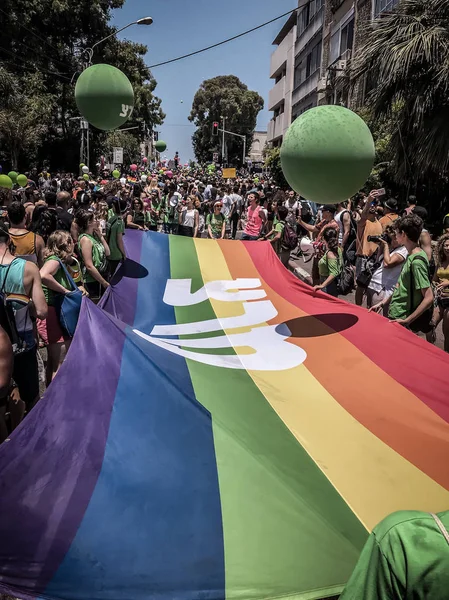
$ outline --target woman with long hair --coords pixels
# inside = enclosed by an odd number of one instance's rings
[[[199,213],[194,204],[196,199],[195,196],[188,196],[187,201],[187,206],[184,205],[179,213],[179,235],[190,237],[197,237],[199,224]]]
[[[57,228],[57,214],[55,210],[51,210],[44,206],[36,206],[33,212],[31,224],[29,230],[41,236],[46,244],[49,237]]]
[[[106,235],[106,227],[108,219],[108,205],[106,201],[100,200],[97,205],[97,208],[95,214],[96,219],[99,223],[100,229],[103,235]]]
[[[78,242],[78,252],[82,259],[83,273],[86,288],[90,297],[94,302],[98,302],[105,290],[110,285],[106,279],[108,268],[107,259],[111,253],[108,245],[92,212],[80,209],[76,214],[75,219],[79,231]]]
[[[334,297],[338,297],[337,279],[341,273],[343,265],[343,255],[338,243],[338,233],[334,228],[329,228],[324,231],[322,240],[325,246],[325,251],[318,263],[318,267],[320,279],[320,284],[314,286],[314,290],[321,290]]]
[[[59,230],[54,232],[49,236],[44,254],[44,263],[40,271],[43,289],[48,308],[47,319],[36,321],[39,335],[47,347],[48,356],[46,370],[46,383],[50,384],[62,363],[62,347],[64,344],[66,353],[72,340],[63,329],[60,323],[56,306],[58,302],[57,297],[68,293],[72,290],[66,276],[62,264],[69,266],[72,262],[72,257],[74,250],[74,243],[69,233]],[[81,287],[83,294],[88,293]]]
[[[435,287],[436,305],[432,319],[435,329],[441,321],[444,337],[444,350],[449,353],[449,234],[445,234],[438,240],[436,252],[436,268],[433,281]],[[430,340],[429,341],[435,342],[435,336]]]
[[[145,207],[143,202],[140,198],[134,197],[132,203],[132,209],[127,216],[126,225],[128,228],[141,230],[142,231],[148,231],[148,225],[150,222],[150,216]]]

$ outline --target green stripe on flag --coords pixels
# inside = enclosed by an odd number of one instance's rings
[[[338,594],[351,572],[367,537],[367,532],[333,487],[276,414],[246,371],[220,368],[186,359],[196,398],[212,415],[214,438],[221,498],[225,553],[226,598],[270,598],[289,595],[302,599],[315,598]],[[172,279],[192,279],[192,293],[201,288],[203,284],[194,240],[170,235],[170,262]],[[175,308],[177,324],[212,319],[216,316],[209,300],[193,306]],[[292,389],[292,394],[301,393]]]

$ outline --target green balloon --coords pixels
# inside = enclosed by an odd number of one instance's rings
[[[81,170],[83,166],[84,168],[85,164],[84,163],[80,163],[79,167],[80,167]]]
[[[13,182],[11,178],[7,175],[0,175],[0,187],[10,189],[12,189],[13,185]]]
[[[160,140],[155,143],[155,147],[156,151],[160,153],[165,151],[167,147],[167,145],[164,141]]]
[[[11,179],[13,183],[17,183],[16,182],[18,175],[18,173],[14,171],[12,171],[8,173],[8,177]]]
[[[17,177],[17,183],[22,187],[26,187],[28,183],[28,180],[26,176],[22,174],[19,174]]]
[[[112,173],[112,176],[116,179],[118,179],[120,176],[120,171],[116,170],[115,169]]]
[[[85,174],[84,173],[83,178],[85,181],[89,181],[89,174]]]
[[[77,81],[75,89],[75,99],[79,111],[88,122],[100,130],[113,130],[124,124],[131,116],[134,106],[134,94],[132,86],[125,74],[113,66],[105,64],[98,64],[90,67],[81,74]]]
[[[346,200],[355,194],[363,185],[369,176],[374,163],[375,153],[374,141],[367,125],[357,114],[343,107],[334,105],[324,105],[307,110],[295,120],[286,133],[281,149],[281,163],[284,176],[291,187],[308,200],[324,204],[336,203]]]

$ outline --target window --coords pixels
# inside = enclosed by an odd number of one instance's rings
[[[341,29],[340,52],[340,57],[347,50],[352,50],[353,45],[354,29],[354,19],[352,19],[346,26]]]
[[[297,22],[297,38],[299,38],[314,18],[320,11],[324,4],[324,0],[310,0],[308,3],[298,15]]]
[[[340,22],[333,31],[330,41],[330,48],[328,65],[330,65],[337,61],[347,50],[351,50],[353,46],[354,30],[354,19],[353,15],[349,21],[347,19],[343,21],[343,27]]]
[[[297,58],[294,74],[294,90],[305,81],[309,77],[321,68],[321,61],[322,41],[315,45],[309,53],[299,61]]]
[[[397,5],[399,0],[375,0],[374,11],[374,17],[378,17],[382,12],[386,11],[391,10]]]

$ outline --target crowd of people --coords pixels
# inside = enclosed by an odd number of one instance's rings
[[[54,379],[74,335],[63,309],[65,299],[87,296],[94,302],[99,301],[120,264],[126,257],[124,238],[127,229],[150,230],[172,235],[270,242],[283,265],[295,273],[299,258],[311,261],[311,274],[304,279],[317,291],[336,297],[346,295],[355,288],[357,302],[417,332],[424,332],[429,342],[435,342],[435,329],[442,321],[445,349],[449,352],[449,229],[434,242],[425,227],[426,211],[411,197],[404,211],[399,211],[397,202],[380,189],[336,205],[326,204],[320,207],[299,197],[294,191],[280,189],[268,178],[245,176],[226,182],[217,174],[181,168],[168,175],[159,170],[133,177],[114,179],[104,173],[99,178],[88,178],[67,174],[29,173],[26,188],[0,189],[0,331],[2,374],[0,385],[0,443],[39,400],[39,378],[44,372],[46,386]],[[46,353],[39,353],[39,347],[46,347]]]

